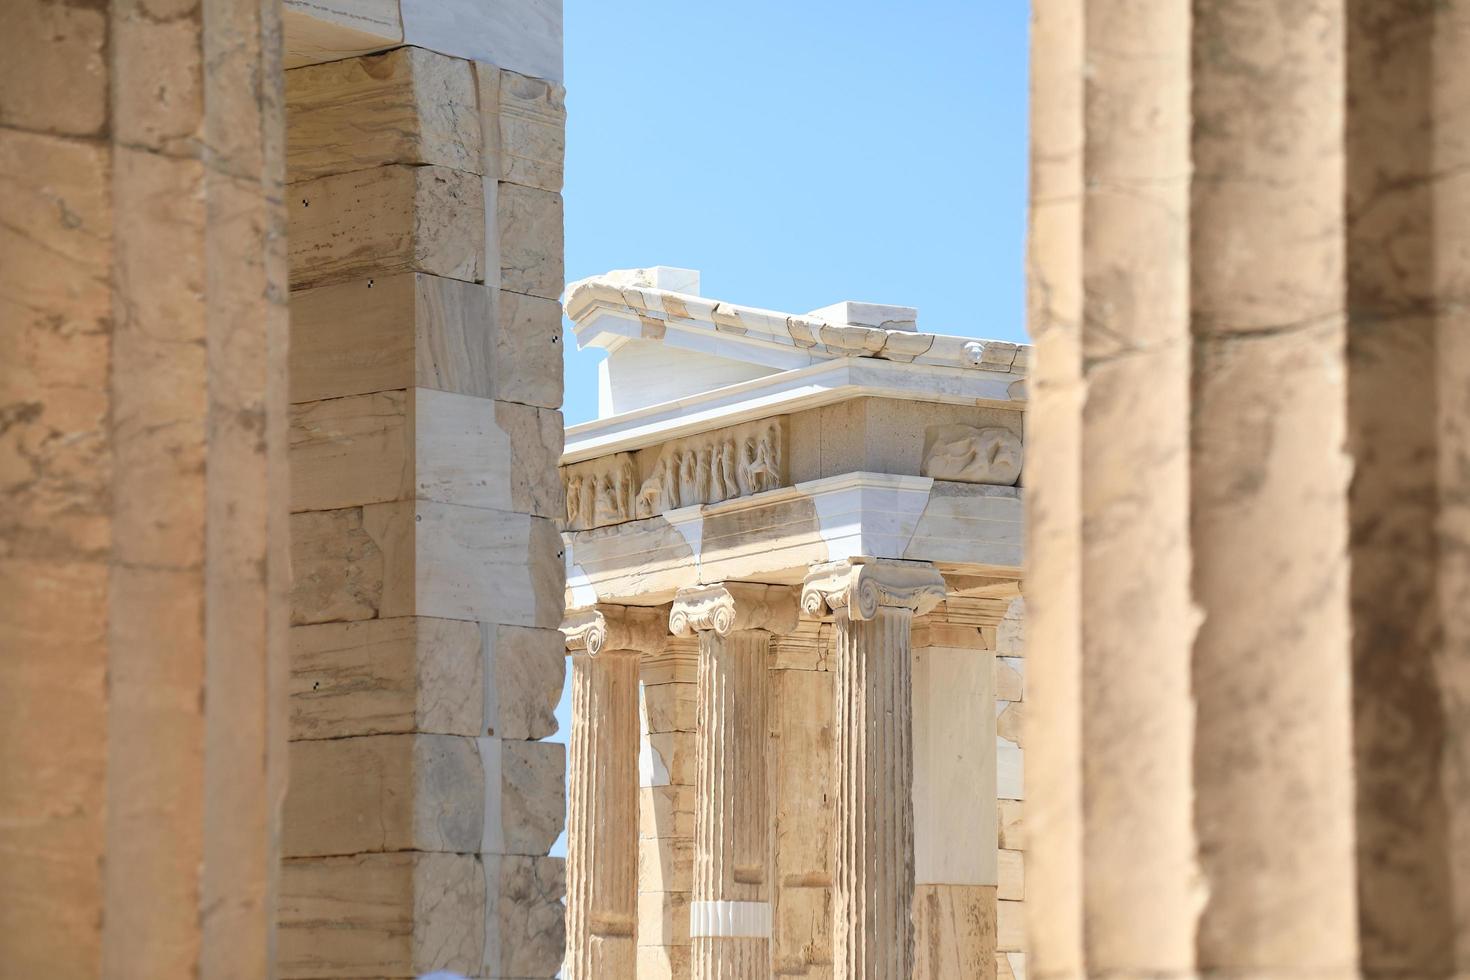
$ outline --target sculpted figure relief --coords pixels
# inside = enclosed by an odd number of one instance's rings
[[[636,471],[630,459],[624,459],[617,470],[615,481],[615,490],[618,512],[618,519],[633,519],[636,513],[636,500],[638,484]]]
[[[721,468],[724,484],[724,490],[718,499],[729,499],[740,495],[741,491],[739,483],[737,470],[736,449],[734,440],[726,440],[720,444],[719,451],[721,458]]]
[[[597,481],[593,518],[597,525],[614,522],[624,519],[623,511],[616,496],[613,479],[610,475],[603,474]]]
[[[706,447],[698,452],[696,461],[695,480],[697,499],[702,503],[710,503],[715,499],[710,490],[711,463],[713,452],[712,447]]]
[[[679,502],[677,506],[685,506],[700,502],[698,485],[696,475],[696,454],[692,450],[681,453],[679,468]]]
[[[589,523],[594,519],[595,509],[596,481],[592,479],[585,480],[581,488],[579,507],[579,519],[584,523]]]
[[[675,476],[666,457],[661,457],[656,464],[652,473],[641,485],[638,494],[636,509],[636,517],[645,518],[661,511],[677,505],[676,497]]]
[[[579,530],[650,517],[676,508],[715,503],[785,486],[782,457],[784,431],[779,420],[745,424],[668,443],[654,454],[621,453],[564,467],[563,478],[566,495],[566,529]]]
[[[596,473],[570,477],[565,486],[565,503],[567,526],[586,526],[595,517]]]
[[[749,479],[755,493],[780,486],[779,447],[775,430],[771,429],[763,432],[754,440]]]
[[[752,439],[747,437],[739,441],[737,475],[738,495],[747,495],[755,492],[754,485],[751,478],[754,453],[754,444]]]
[[[579,514],[581,487],[585,478],[578,475],[569,478],[565,485],[565,519],[568,526],[572,526],[577,523]]]
[[[921,474],[939,480],[1006,486],[1014,485],[1020,476],[1023,459],[1022,438],[1009,430],[998,427],[976,427],[965,425],[932,426],[926,433],[927,448]]]

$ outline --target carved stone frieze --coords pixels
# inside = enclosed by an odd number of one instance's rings
[[[993,426],[982,427],[955,424],[932,426],[926,430],[925,453],[920,474],[938,480],[1006,486],[1014,485],[1020,477],[1023,460],[1023,446],[1021,437],[1008,429]]]
[[[789,633],[797,627],[798,614],[795,590],[791,587],[744,583],[724,583],[678,590],[671,608],[669,630],[676,636],[687,636],[699,631],[711,630],[721,636],[727,636],[735,630],[760,629],[773,633]]]
[[[568,651],[574,653],[582,652],[595,656],[603,650],[635,650],[646,655],[659,651],[667,639],[667,607],[646,607],[611,605],[599,605],[591,608],[569,611],[560,628]]]
[[[566,496],[565,530],[583,530],[653,516],[676,508],[713,503],[788,486],[786,419],[781,417],[732,426],[675,440],[634,453],[619,453],[562,467],[562,475]]]
[[[562,468],[566,505],[565,529],[584,529],[633,519],[639,484],[634,457],[632,453],[619,453],[612,456],[571,467]]]
[[[943,577],[934,566],[926,562],[868,559],[854,559],[817,564],[811,568],[803,584],[801,603],[803,614],[820,619],[829,613],[844,612],[853,620],[870,620],[883,607],[906,608],[919,616],[931,611],[945,598],[946,588]]]

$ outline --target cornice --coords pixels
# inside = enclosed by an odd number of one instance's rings
[[[780,347],[822,358],[863,357],[906,363],[920,363],[1025,376],[1029,368],[1031,347],[1004,341],[986,340],[833,322],[811,313],[793,314],[762,309],[626,281],[611,274],[591,277],[569,285],[563,308],[576,325],[579,344],[602,343],[602,332],[588,328],[599,313],[610,313],[626,319],[626,326],[614,325],[614,332],[636,337],[671,329],[719,333],[729,344]]]

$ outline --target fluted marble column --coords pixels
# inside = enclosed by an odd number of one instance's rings
[[[563,976],[570,980],[632,980],[636,974],[636,938],[639,732],[638,709],[639,662],[643,651],[652,649],[663,632],[661,610],[606,606],[571,614],[562,628],[572,660],[573,699],[568,781],[566,955]]]
[[[834,898],[834,976],[843,980],[909,980],[913,971],[913,933],[914,853],[912,796],[911,626],[914,615],[930,611],[944,598],[946,585],[930,563],[854,559],[814,566],[807,577],[802,594],[803,612],[810,616],[834,615],[836,623],[836,807],[837,811]]]
[[[695,980],[769,977],[771,928],[766,758],[768,735],[768,658],[772,632],[788,632],[796,626],[797,608],[792,589],[741,582],[680,590],[671,609],[670,631],[679,636],[698,632],[700,643],[697,698],[698,756],[693,889],[690,911],[692,971]]]
[[[1031,326],[1039,344],[1027,411],[1027,588],[1033,650],[1027,885],[1033,976],[1441,977],[1470,975],[1470,301],[1466,92],[1470,90],[1470,5],[1254,0],[1230,4],[1124,0],[1056,0],[1034,5]]]

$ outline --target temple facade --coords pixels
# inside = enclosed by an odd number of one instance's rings
[[[845,301],[807,314],[779,313],[701,297],[697,271],[659,268],[618,271],[571,285],[564,302],[580,346],[602,348],[599,419],[569,428],[561,465],[573,706],[568,793],[567,977],[1024,977],[1022,817],[1024,642],[1020,593],[1024,408],[1030,348],[919,332],[915,309]]]
[[[1027,347],[922,333],[913,309],[849,302],[789,315],[707,299],[688,269],[625,270],[564,287],[561,207],[565,116],[558,0],[10,0],[0,43],[0,978],[406,980],[439,970],[484,980],[692,976],[970,977],[1434,980],[1470,976],[1470,129],[1470,6],[1463,0],[1034,0]],[[598,420],[566,430],[561,415],[561,298],[581,344],[607,348]],[[547,740],[568,671],[576,707],[568,748]],[[566,823],[568,858],[548,854]]]

